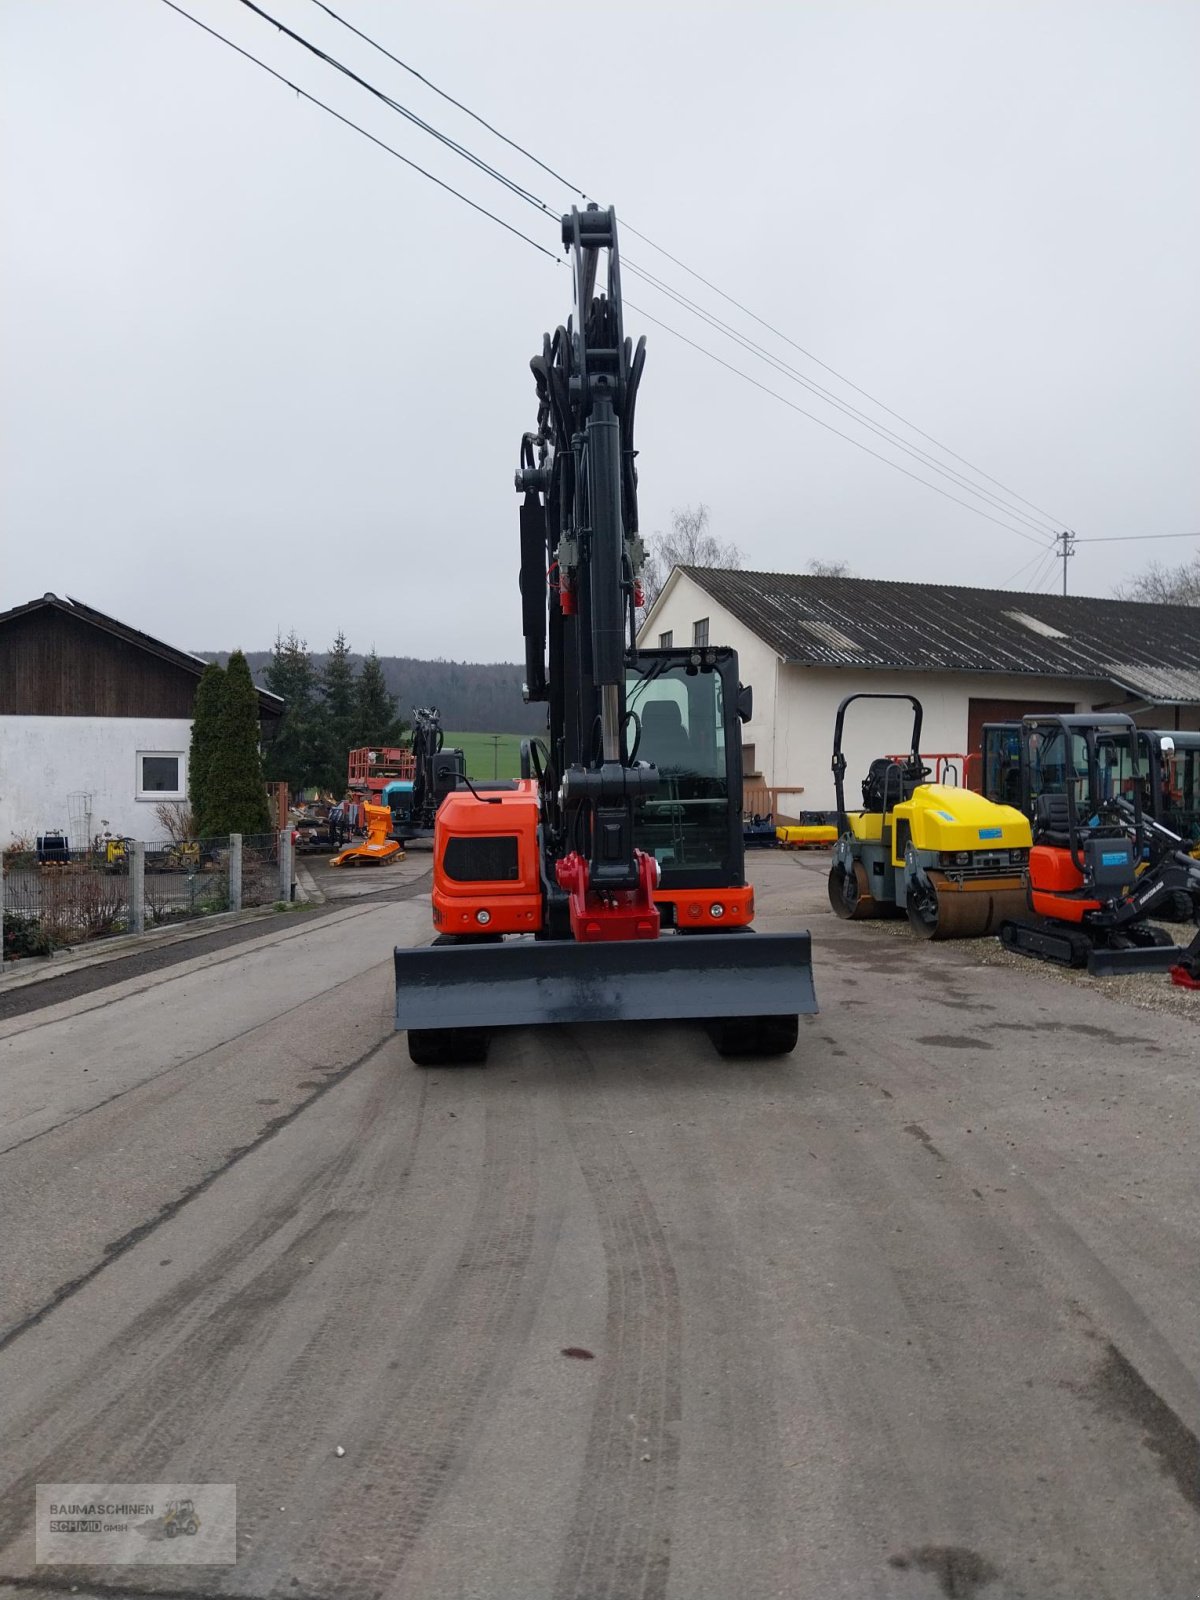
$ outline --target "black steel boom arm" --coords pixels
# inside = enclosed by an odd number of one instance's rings
[[[635,615],[645,551],[637,531],[637,486],[633,426],[637,390],[644,364],[644,338],[634,351],[624,331],[615,212],[590,206],[562,218],[563,243],[572,256],[576,309],[567,326],[544,338],[542,353],[531,362],[538,398],[537,430],[523,437],[515,487],[524,495],[520,516],[522,613],[526,652],[526,699],[549,701],[550,762],[542,793],[557,855],[576,849],[587,857],[594,889],[629,889],[638,883],[632,827],[634,800],[658,787],[656,769],[629,759],[624,678],[635,658]],[[608,254],[604,292],[597,293],[601,252]]]

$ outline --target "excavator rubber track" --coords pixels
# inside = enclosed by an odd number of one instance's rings
[[[1010,950],[1058,965],[1087,970],[1092,976],[1116,976],[1143,973],[1169,973],[1188,953],[1156,929],[1146,928],[1144,933],[1121,943],[1097,943],[1087,933],[1045,920],[1005,921],[998,930],[1001,943]]]

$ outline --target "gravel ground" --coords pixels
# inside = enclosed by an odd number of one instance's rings
[[[957,949],[971,949],[981,966],[1022,970],[1043,981],[1084,988],[1137,1009],[1180,1018],[1200,1026],[1200,991],[1190,991],[1174,985],[1166,974],[1145,974],[1103,978],[1092,976],[1084,970],[1067,968],[1039,961],[1010,952],[993,937],[957,942]],[[910,940],[912,936],[906,919],[880,919],[854,923],[854,927],[871,937]],[[1186,924],[1158,924],[1177,942],[1186,946],[1196,931]]]

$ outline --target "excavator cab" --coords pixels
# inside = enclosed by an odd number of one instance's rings
[[[634,757],[654,764],[660,777],[656,793],[637,797],[634,808],[635,844],[654,859],[659,871],[654,897],[665,926],[746,926],[753,919],[753,895],[745,881],[741,817],[742,771],[740,722],[750,717],[750,691],[738,682],[738,659],[733,649],[705,647],[701,650],[644,650],[626,676],[626,704]]]
[[[1136,738],[1137,781],[1142,812],[1178,835],[1191,853],[1200,853],[1200,732],[1116,727],[1102,714],[1072,718],[1068,729],[1054,725],[1048,715],[1040,714],[1027,721],[984,724],[982,732],[982,791],[988,799],[1018,807],[1034,822],[1038,797],[1048,793],[1063,793],[1072,783],[1078,804],[1083,804],[1088,793],[1090,758],[1085,743],[1085,728],[1094,727],[1097,736],[1096,797],[1127,792],[1134,780],[1130,741]]]

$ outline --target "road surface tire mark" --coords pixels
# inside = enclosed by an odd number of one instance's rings
[[[979,1399],[965,1335],[972,1326],[988,1326],[994,1338],[1059,1338],[1066,1284],[1080,1272],[1102,1305],[1132,1300],[1113,1272],[1069,1224],[1050,1196],[1023,1179],[1006,1159],[976,1142],[946,1161],[940,1178],[932,1167],[906,1186],[903,1167],[895,1164],[896,1143],[909,1129],[893,1122],[891,1138],[863,1141],[835,1132],[829,1138],[846,1152],[839,1163],[848,1195],[857,1195],[866,1217],[876,1211],[905,1220],[903,1234],[888,1240],[883,1269],[908,1318],[906,1330],[921,1353],[930,1378],[918,1412],[927,1424],[941,1417],[940,1430],[947,1438],[968,1438]],[[1080,1487],[1077,1502],[1065,1494],[1045,1498],[1042,1535],[1065,1550],[1081,1537],[1078,1511],[1087,1493]],[[960,1485],[942,1485],[941,1523],[949,1515],[970,1539],[981,1519],[969,1469]],[[976,1257],[997,1263],[995,1273],[981,1278],[945,1278],[944,1261],[955,1259],[954,1234],[966,1236]],[[1158,1548],[1144,1536],[1146,1591],[1170,1593],[1171,1548]],[[1002,1177],[1005,1205],[974,1211],[966,1200],[972,1181],[985,1176],[992,1186]],[[1115,1592],[1090,1550],[1074,1575],[1085,1579],[1096,1596]],[[1102,1447],[1091,1459],[1119,1487],[1122,1473],[1111,1447]],[[890,1126],[885,1110],[869,1105],[859,1114],[882,1130]],[[1020,1335],[1005,1324],[1018,1306],[1027,1306]],[[1138,1317],[1156,1345],[1166,1344],[1143,1313]],[[1176,1415],[1162,1402],[1161,1425]],[[1138,1537],[1137,1529],[1122,1519],[1126,1537]],[[1159,1431],[1158,1436],[1176,1438],[1172,1460],[1179,1460],[1177,1436]],[[996,1454],[996,1472],[1002,1475],[1002,1455]],[[916,1205],[923,1188],[927,1204]]]
[[[285,1518],[269,1474],[283,1462],[311,1457],[311,1448],[300,1443],[311,1437],[315,1418],[330,1419],[330,1398],[368,1380],[384,1388],[399,1309],[409,1302],[424,1261],[402,1247],[407,1220],[406,1196],[417,1153],[426,1109],[428,1074],[419,1074],[419,1103],[402,1148],[397,1151],[384,1107],[373,1128],[362,1129],[352,1203],[362,1207],[357,1233],[379,1243],[370,1269],[360,1251],[339,1272],[341,1294],[325,1294],[331,1306],[273,1382],[253,1388],[254,1399],[235,1430],[214,1440],[210,1453],[240,1468],[256,1459],[266,1464],[264,1471],[243,1474],[238,1511],[238,1574],[242,1586],[269,1589],[273,1578],[260,1576],[287,1564],[289,1550],[302,1543],[327,1506],[328,1486],[293,1480],[286,1490],[287,1510]],[[374,1137],[379,1147],[372,1161],[364,1151]]]
[[[596,1211],[604,1247],[608,1285],[605,1346],[598,1354],[598,1384],[578,1501],[554,1590],[556,1600],[663,1600],[667,1588],[673,1515],[671,1496],[677,1481],[681,1395],[682,1310],[679,1287],[662,1226],[646,1189],[620,1141],[609,1110],[594,1082],[594,1068],[579,1049],[573,1073],[566,1058],[573,1048],[565,1036],[554,1040],[563,1079],[562,1102],[569,1138]]]
[[[54,1393],[39,1412],[20,1419],[16,1430],[37,1462],[0,1493],[0,1551],[26,1530],[37,1482],[74,1481],[86,1469],[91,1481],[151,1481],[173,1452],[193,1440],[197,1422],[210,1408],[217,1411],[274,1324],[276,1307],[340,1241],[356,1211],[337,1190],[358,1155],[359,1140],[350,1138],[318,1173],[307,1172],[279,1203],[255,1218],[215,1263],[209,1261],[151,1304],[107,1347],[91,1354],[82,1371]],[[38,1447],[34,1434],[73,1414],[97,1384],[97,1374],[128,1373],[134,1378],[64,1439]],[[229,1282],[272,1237],[293,1230],[305,1210],[316,1219],[232,1295]],[[172,1214],[326,1091],[325,1087],[279,1123],[167,1209]],[[125,1239],[106,1266],[168,1217],[162,1215]],[[364,1136],[377,1115],[372,1097],[364,1111],[361,1127]],[[381,1047],[375,1046],[338,1073],[342,1078]],[[149,1353],[166,1339],[170,1346],[156,1362]]]
[[[324,1468],[319,1497],[320,1520],[272,1592],[299,1600],[372,1600],[395,1588],[397,1576],[445,1490],[455,1477],[501,1366],[515,1361],[535,1232],[537,1143],[529,1107],[519,1098],[504,1099],[502,1086],[485,1082],[485,1128],[479,1192],[466,1243],[455,1269],[398,1337],[389,1391],[375,1394],[360,1420],[351,1478],[337,1462]]]
[[[62,1285],[42,1304],[0,1335],[0,1354],[21,1336],[40,1323],[54,1310],[207,1189],[234,1166],[277,1135],[330,1090],[387,1045],[392,1037],[390,1033],[382,1039],[375,1040],[357,1057],[329,1074],[319,1087],[287,1112],[269,1120],[252,1140],[232,1151],[220,1164],[159,1209],[153,1216],[105,1246],[103,1257],[84,1272]]]
[[[0,1149],[0,1157],[10,1154],[114,1103],[241,1041],[248,1040],[261,1031],[274,1027],[307,1006],[323,1001],[349,985],[361,981],[365,974],[361,970],[333,985],[307,996],[272,1016],[258,1020],[242,1030],[204,1046],[187,1056],[174,1061],[146,1077],[66,1117],[50,1126]],[[391,1009],[387,1009],[388,1029],[371,1049],[378,1048],[391,1030]],[[351,1066],[358,1064],[366,1056],[360,1056]]]
[[[1157,1457],[1160,1471],[1172,1481],[1192,1510],[1200,1514],[1200,1440],[1150,1386],[1133,1365],[1115,1345],[1108,1343],[1104,1361],[1083,1393],[1107,1414],[1132,1420],[1142,1431],[1142,1443],[1147,1450]]]
[[[978,1552],[962,1546],[927,1545],[889,1557],[888,1565],[898,1570],[914,1569],[933,1575],[937,1580],[942,1594],[948,1600],[974,1600],[980,1588],[991,1584],[1001,1576],[1000,1572]]]

